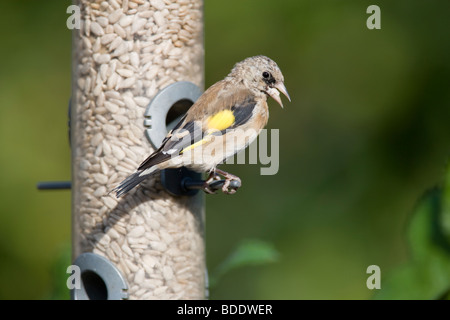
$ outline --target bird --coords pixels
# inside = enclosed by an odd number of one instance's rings
[[[209,173],[209,177],[205,182],[202,189],[207,193],[216,193],[209,186],[210,182],[222,176],[225,180],[221,190],[227,194],[234,194],[237,188],[229,188],[231,180],[237,180],[241,186],[240,177],[216,168],[228,158],[247,147],[255,139],[268,122],[269,114],[267,98],[271,97],[283,108],[280,92],[291,102],[291,99],[284,83],[284,77],[276,62],[263,55],[257,55],[243,60],[235,64],[231,71],[224,79],[217,82],[211,86],[201,95],[164,139],[160,147],[145,159],[136,170],[110,192],[115,192],[117,198],[123,196],[150,176],[164,169],[186,167],[195,171]]]

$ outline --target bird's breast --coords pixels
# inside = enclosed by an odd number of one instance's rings
[[[255,114],[252,120],[252,124],[248,124],[252,127],[258,130],[260,130],[264,128],[267,124],[268,123],[269,113],[268,109],[267,104],[265,101],[264,103],[258,104],[256,109],[255,107]]]

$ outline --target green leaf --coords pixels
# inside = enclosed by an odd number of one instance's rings
[[[440,190],[434,189],[426,194],[421,200],[416,208],[414,213],[410,221],[407,232],[409,245],[412,253],[413,259],[422,261],[428,259],[432,252],[436,250],[436,236],[438,233],[437,225],[439,212]]]
[[[244,266],[255,265],[260,265],[274,262],[278,260],[279,254],[272,244],[256,239],[247,239],[240,242],[235,250],[218,266],[210,277],[210,288],[216,285],[218,280],[226,273],[230,271]]]
[[[436,188],[427,193],[420,201],[410,221],[407,232],[408,240],[411,250],[411,261],[391,273],[388,278],[382,281],[382,289],[374,295],[375,299],[448,299],[450,295],[450,175],[450,166],[448,168],[443,188]]]

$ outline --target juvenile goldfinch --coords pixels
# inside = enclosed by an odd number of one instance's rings
[[[283,93],[290,101],[289,95],[284,84],[284,78],[276,62],[265,56],[260,55],[248,58],[236,64],[226,78],[216,83],[206,90],[190,108],[177,125],[171,130],[163,141],[161,146],[153,153],[138,167],[136,172],[128,177],[112,190],[119,197],[131,190],[145,179],[156,172],[169,168],[178,168],[184,166],[198,172],[210,172],[208,182],[214,179],[218,173],[226,179],[221,191],[227,193],[235,193],[235,189],[228,190],[231,181],[236,180],[240,182],[240,178],[216,168],[224,161],[249,145],[258,135],[268,122],[269,115],[267,101],[269,95],[283,107],[279,92]],[[213,193],[208,187],[208,183],[205,183],[204,192]]]

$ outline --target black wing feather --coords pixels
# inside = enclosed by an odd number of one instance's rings
[[[256,105],[256,102],[254,98],[250,97],[249,97],[240,104],[237,104],[231,108],[232,111],[235,118],[235,121],[232,127],[236,127],[244,124],[252,117],[253,111]]]
[[[180,121],[168,135],[163,141],[160,147],[144,161],[140,165],[137,170],[144,170],[158,164],[163,162],[171,158],[175,154],[179,154],[180,151],[197,141],[201,140],[202,136],[201,130],[193,121],[185,123],[181,128],[181,125],[184,121],[185,115]],[[186,136],[190,137],[190,139],[176,139],[177,135],[184,133],[184,130],[188,132]]]
[[[233,105],[231,109],[235,118],[233,125],[226,129],[222,130],[222,134],[224,134],[227,130],[236,128],[244,124],[250,120],[253,114],[253,111],[256,105],[256,101],[253,97],[249,97],[241,103]]]

